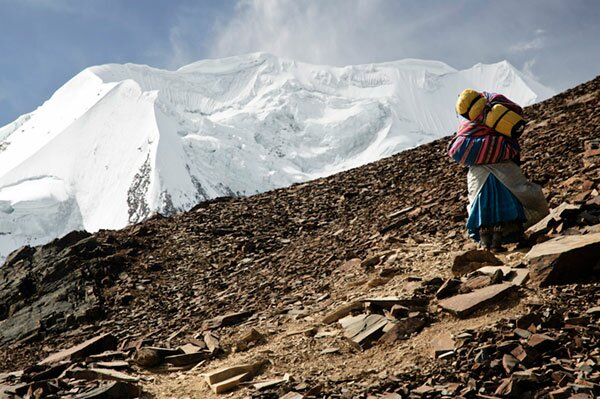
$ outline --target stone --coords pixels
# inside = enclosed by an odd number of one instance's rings
[[[465,317],[493,302],[505,297],[505,296],[517,288],[513,284],[503,283],[501,284],[493,285],[476,290],[470,293],[459,295],[438,301],[439,306],[443,309],[461,318]]]
[[[521,338],[528,339],[532,334],[532,332],[528,330],[520,328],[516,328],[515,327],[514,332],[517,336]]]
[[[543,352],[554,348],[557,344],[556,340],[544,334],[532,334],[527,340],[527,345],[535,349],[539,352]]]
[[[453,261],[452,270],[453,275],[458,276],[462,276],[480,268],[480,267],[489,265],[494,266],[498,266],[504,263],[491,252],[486,250],[468,250],[456,256]]]
[[[235,344],[235,349],[239,351],[247,350],[250,346],[260,344],[266,342],[266,336],[254,328],[252,328],[244,334]]]
[[[212,332],[208,331],[206,331],[203,335],[203,339],[206,344],[207,348],[211,354],[215,354],[217,352],[221,349],[219,339]]]
[[[340,320],[340,323],[345,330],[344,336],[360,347],[363,347],[383,334],[382,330],[389,322],[387,318],[381,315],[375,314],[364,314],[356,316],[349,316]]]
[[[535,360],[537,356],[533,350],[527,350],[520,345],[513,349],[510,354],[513,356],[520,362],[527,366],[531,365]]]
[[[586,314],[593,315],[600,315],[600,306],[594,306],[596,307],[589,308],[586,312]]]
[[[178,348],[184,353],[187,354],[197,353],[201,351],[202,349],[201,347],[188,343]]]
[[[67,367],[71,366],[71,362],[67,361],[61,361],[61,362],[50,364],[52,365],[35,365],[24,370],[22,372],[20,379],[23,382],[41,381],[59,377],[67,368]]]
[[[449,352],[454,352],[455,348],[455,342],[450,333],[443,333],[433,338],[431,344],[434,358],[438,358]]]
[[[82,380],[87,380],[91,381],[96,380],[111,380],[125,382],[135,383],[139,381],[139,378],[131,376],[122,372],[110,369],[92,368],[88,369],[80,368],[73,368],[65,371],[64,376],[68,378],[72,378]]]
[[[441,299],[451,296],[457,293],[459,288],[461,285],[461,280],[454,278],[450,278],[445,281],[440,287],[435,294],[436,298]]]
[[[535,287],[543,287],[555,284],[566,284],[588,278],[600,266],[600,233],[594,233],[583,235],[561,236],[534,246],[526,256],[529,260],[530,268],[530,284]]]
[[[230,313],[220,316],[219,316],[207,321],[202,325],[204,330],[216,329],[222,327],[235,325],[240,323],[244,320],[251,316],[254,313],[251,311],[242,311],[238,312]]]
[[[103,352],[109,350],[115,350],[117,346],[117,340],[110,332],[96,337],[95,337],[75,346],[53,354],[40,361],[39,364],[49,364],[65,360],[74,360],[85,359],[85,357]]]
[[[348,315],[353,311],[362,309],[364,305],[360,302],[351,302],[340,307],[333,312],[325,316],[322,321],[323,324],[330,324],[335,322]]]
[[[572,391],[570,387],[564,387],[553,391],[549,392],[549,398],[552,399],[567,399],[571,397],[571,395]]]
[[[408,317],[401,319],[396,322],[392,322],[391,328],[387,331],[384,334],[378,341],[379,344],[391,344],[397,341],[409,338],[411,334],[421,331],[426,324],[426,319],[420,315],[415,317]]]
[[[249,379],[251,379],[250,373],[243,373],[234,376],[225,380],[213,384],[209,384],[212,390],[215,394],[221,394],[232,390],[239,386],[240,383]]]
[[[491,284],[499,284],[503,282],[504,280],[504,274],[501,270],[497,270],[491,277],[490,285]]]
[[[286,333],[287,338],[288,337],[298,335],[304,335],[310,337],[315,336],[318,330],[317,328],[313,326],[313,327],[306,328],[299,330],[294,330]]]
[[[436,390],[435,388],[429,385],[425,384],[422,385],[412,390],[412,393],[420,397],[425,396],[423,397],[427,397],[435,392]]]
[[[16,263],[21,260],[31,258],[35,252],[35,248],[31,247],[32,246],[25,245],[11,252],[6,258],[3,264],[4,267],[8,267]]]
[[[150,348],[142,348],[136,352],[135,358],[135,362],[139,365],[143,367],[153,367],[157,366],[161,364],[163,360],[163,356],[157,350]]]
[[[242,364],[233,366],[225,367],[202,374],[208,384],[213,385],[230,379],[236,376],[242,375],[246,375],[249,377],[253,376],[259,370],[262,365],[261,363],[256,363],[252,364]]]
[[[371,269],[375,266],[379,264],[381,260],[380,256],[376,255],[378,256],[372,256],[367,258],[361,262],[361,267],[365,269]]]
[[[491,283],[491,277],[487,275],[481,275],[475,276],[469,278],[463,283],[461,285],[458,292],[462,294],[471,292],[475,290],[489,286]]]
[[[569,317],[565,318],[565,324],[568,324],[578,326],[587,326],[593,320],[588,316],[578,316],[576,317]]]
[[[255,383],[253,385],[254,388],[259,391],[271,388],[276,386],[290,381],[290,375],[286,373],[282,378],[274,379],[269,380]]]
[[[106,369],[106,368],[113,369],[124,369],[129,368],[130,365],[129,362],[121,360],[117,360],[113,361],[104,361],[95,363],[96,367]]]
[[[101,384],[99,387],[85,393],[76,395],[74,399],[121,399],[136,398],[141,395],[141,390],[138,386],[128,383],[120,381],[115,381],[107,384]]]
[[[477,272],[492,276],[500,270],[503,274],[504,278],[502,279],[506,282],[510,282],[514,285],[521,286],[528,279],[529,273],[528,269],[522,268],[518,268],[506,266],[487,266],[477,269]]]
[[[387,278],[379,277],[375,277],[371,279],[366,283],[368,287],[373,288],[385,285],[392,279],[388,277]]]
[[[523,329],[525,330],[529,330],[532,325],[535,326],[541,325],[542,321],[542,319],[538,314],[534,313],[530,313],[520,317],[516,320],[516,324],[517,328]]]
[[[507,341],[502,341],[496,344],[496,346],[497,350],[501,353],[508,353],[514,349],[518,344],[519,341],[515,340],[509,340]]]
[[[559,225],[563,218],[573,217],[581,208],[581,206],[569,204],[565,202],[555,208],[551,209],[549,214],[544,218],[532,226],[527,229],[526,234],[531,237],[534,237],[539,235],[548,233],[552,227]]]
[[[86,359],[87,362],[103,361],[120,360],[124,360],[129,355],[125,352],[121,351],[106,351],[101,353],[88,356]]]
[[[389,310],[384,310],[384,314],[389,318],[399,319],[407,317],[410,312],[410,309],[404,306],[400,305],[393,305],[391,309],[388,311]]]
[[[502,365],[507,375],[510,375],[514,369],[515,369],[519,362],[519,360],[512,355],[510,354],[504,354],[502,360]]]
[[[528,269],[520,268],[513,268],[509,274],[505,279],[507,281],[517,286],[521,286],[526,282],[528,281],[529,277],[529,271]]]
[[[497,388],[494,393],[495,395],[499,395],[503,397],[517,397],[513,392],[513,380],[510,378],[505,378],[507,379],[503,379],[501,383]]]
[[[414,207],[413,206],[409,206],[407,207],[406,207],[388,214],[387,216],[389,219],[393,219],[399,216],[401,216],[414,209]]]
[[[330,354],[339,353],[340,352],[340,348],[334,347],[330,347],[326,348],[319,353],[322,355],[326,355]]]
[[[600,157],[600,140],[596,139],[591,139],[593,140],[586,140],[584,143],[584,152],[583,156],[586,158]]]
[[[171,364],[175,366],[185,366],[198,363],[207,358],[206,353],[202,352],[197,352],[199,353],[182,354],[164,357],[164,362]]]
[[[594,395],[590,393],[577,393],[570,396],[569,399],[594,399]]]
[[[517,383],[521,383],[525,382],[530,383],[535,383],[540,382],[538,378],[533,372],[529,370],[524,370],[526,371],[515,371],[511,376],[512,380]]]

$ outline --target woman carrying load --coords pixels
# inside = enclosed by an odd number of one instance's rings
[[[469,201],[467,225],[469,236],[487,249],[498,251],[504,251],[503,244],[519,241],[525,229],[539,221],[549,213],[548,205],[539,186],[528,181],[522,174],[519,166],[520,148],[517,141],[525,126],[522,108],[502,95],[466,89],[459,96],[456,106],[456,111],[468,120],[460,125],[448,148],[448,155],[461,164],[469,167],[467,180]]]

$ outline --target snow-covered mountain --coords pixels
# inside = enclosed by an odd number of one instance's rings
[[[196,62],[173,72],[139,65],[105,65],[88,68],[69,81],[39,108],[0,129],[0,257],[21,245],[42,243],[77,228],[95,231],[101,228],[115,229],[144,219],[154,212],[167,213],[188,209],[202,200],[225,195],[248,195],[327,175],[364,164],[451,133],[459,122],[453,108],[457,94],[465,87],[501,92],[522,105],[528,105],[553,95],[552,91],[526,78],[506,61],[488,65],[478,64],[467,70],[457,70],[441,62],[414,60],[344,67],[317,66],[278,58],[269,54],[258,53],[243,56]]]

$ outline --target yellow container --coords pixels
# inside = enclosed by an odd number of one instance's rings
[[[484,121],[485,125],[504,135],[517,138],[523,131],[525,126],[525,120],[518,114],[510,110],[506,107],[500,104],[495,104],[487,114]]]
[[[475,90],[471,89],[465,89],[460,94],[455,106],[456,112],[467,119],[472,120],[476,119],[483,111],[486,105],[486,100],[484,96],[479,92]]]

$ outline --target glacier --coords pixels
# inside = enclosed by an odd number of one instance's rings
[[[411,59],[383,63],[336,67],[295,62],[263,52],[221,59],[199,61],[173,71],[132,64],[110,64],[87,68],[61,87],[42,106],[0,129],[0,259],[22,245],[40,245],[73,230],[117,229],[141,221],[155,213],[168,214],[189,209],[197,203],[214,197],[250,195],[351,169],[452,133],[459,121],[453,107],[457,95],[465,87],[501,93],[524,106],[552,97],[553,91],[519,72],[506,61],[458,70],[442,62]]]

